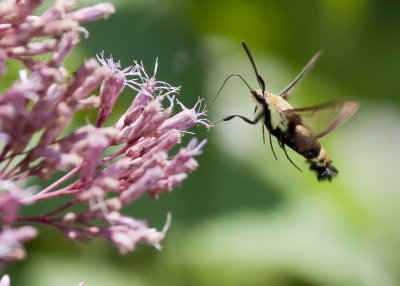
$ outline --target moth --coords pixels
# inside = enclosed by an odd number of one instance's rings
[[[360,105],[359,102],[350,100],[346,101],[336,101],[303,108],[293,108],[287,101],[292,91],[304,76],[311,68],[320,57],[321,52],[316,53],[292,82],[277,95],[266,90],[265,83],[263,79],[259,73],[251,53],[245,42],[241,42],[251,63],[257,79],[260,89],[252,89],[240,74],[232,74],[226,78],[222,86],[211,104],[215,101],[228,79],[235,76],[240,78],[247,86],[250,90],[252,99],[256,104],[254,112],[254,119],[250,119],[242,115],[234,114],[221,119],[218,123],[222,121],[228,121],[236,117],[241,119],[247,123],[254,125],[261,121],[262,127],[263,140],[265,145],[265,127],[269,135],[269,142],[273,155],[277,159],[272,143],[271,135],[277,138],[278,146],[283,150],[286,157],[294,167],[301,171],[301,169],[292,161],[287,152],[286,147],[288,147],[304,157],[310,165],[310,170],[316,173],[318,181],[330,181],[338,175],[338,170],[334,167],[325,150],[320,144],[319,139],[339,127],[355,114]]]

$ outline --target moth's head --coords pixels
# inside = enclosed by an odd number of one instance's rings
[[[257,89],[251,89],[252,98],[255,103],[257,104],[261,104],[265,103],[265,97],[262,90],[261,89],[255,90]]]

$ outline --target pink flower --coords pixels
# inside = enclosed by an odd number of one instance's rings
[[[194,108],[187,108],[176,99],[180,88],[156,79],[158,61],[151,76],[146,72],[143,63],[134,61],[132,65],[124,68],[111,57],[105,58],[102,52],[96,59],[85,60],[76,71],[67,71],[63,65],[64,61],[79,41],[82,35],[87,36],[87,31],[79,24],[108,17],[115,9],[109,4],[104,3],[73,11],[71,0],[59,0],[41,15],[33,16],[41,1],[0,1],[0,75],[7,73],[5,61],[20,61],[24,66],[15,82],[0,95],[0,228],[0,261],[12,261],[24,259],[26,254],[23,244],[37,235],[37,231],[30,223],[43,224],[57,229],[71,239],[84,242],[96,238],[106,239],[124,254],[134,250],[140,242],[159,249],[172,220],[168,214],[166,226],[160,231],[148,226],[143,220],[123,215],[124,208],[145,194],[155,199],[162,193],[171,191],[198,167],[195,157],[200,154],[206,141],[199,142],[194,137],[186,147],[175,148],[184,134],[190,133],[189,128],[197,124],[210,128],[212,124],[205,118],[206,111],[200,98]],[[68,202],[55,208],[49,212],[27,217],[20,216],[20,210],[40,201],[47,201],[61,196],[69,198]],[[81,109],[98,109],[97,122],[71,130],[67,129],[75,113]],[[134,95],[131,104],[116,122],[108,122],[116,101],[126,87]],[[52,183],[34,193],[28,183],[33,176],[47,181],[53,178]],[[9,285],[9,279],[4,275],[0,285]],[[65,173],[60,179],[53,179],[55,172]],[[36,56],[49,53],[48,61]],[[177,106],[182,110],[173,115],[173,106]],[[99,96],[92,94],[100,88]],[[14,227],[15,222],[22,226]]]
[[[140,73],[137,70],[137,66],[130,66],[121,71],[119,62],[114,62],[113,58],[105,59],[103,51],[97,58],[100,63],[104,66],[108,67],[111,72],[107,79],[101,84],[100,94],[99,96],[101,101],[100,104],[99,118],[98,119],[97,126],[101,126],[101,125],[110,115],[116,101],[128,81],[127,77],[136,76]]]
[[[186,108],[183,104],[177,101],[181,107],[182,111],[165,121],[160,128],[161,132],[166,132],[171,129],[176,129],[180,131],[185,131],[192,126],[196,124],[200,124],[204,126],[209,129],[213,125],[206,119],[202,118],[207,112],[204,107],[201,106],[202,99],[199,99],[194,107],[190,109]]]
[[[0,286],[11,286],[11,282],[9,277],[6,273],[5,276],[4,274],[0,281]],[[84,286],[84,282],[81,282],[77,285],[80,286]]]
[[[162,231],[158,231],[153,228],[149,228],[145,222],[128,217],[121,216],[121,214],[117,212],[111,212],[105,217],[110,223],[110,227],[103,229],[105,235],[113,244],[117,246],[121,253],[124,254],[134,250],[136,246],[140,241],[152,245],[159,250],[161,250],[161,246],[160,242],[165,238],[165,234],[169,227],[171,222],[171,216],[167,215],[167,221]]]
[[[0,282],[0,286],[9,286],[11,285],[9,276],[6,274],[1,278]]]
[[[33,189],[29,190],[24,188],[20,186],[15,182],[11,180],[0,180],[0,190],[2,191],[0,194],[0,205],[1,221],[6,225],[10,225],[15,222],[18,217],[18,213],[20,206],[27,205],[31,203],[30,198],[33,192]]]
[[[0,235],[0,261],[15,261],[24,259],[27,255],[23,246],[23,242],[30,240],[35,237],[36,237],[37,233],[36,229],[30,226],[23,226],[18,228],[12,228],[4,227]]]

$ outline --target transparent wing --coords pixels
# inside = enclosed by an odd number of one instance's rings
[[[353,116],[358,109],[360,105],[357,101],[338,101],[304,108],[300,108],[285,110],[284,114],[288,117],[289,121],[291,117],[296,118],[300,117],[303,122],[310,130],[310,131],[315,138],[320,138],[326,135],[346,122],[350,118]]]
[[[278,95],[280,96],[286,100],[287,100],[289,96],[291,91],[296,87],[299,82],[308,71],[310,70],[320,57],[322,53],[322,51],[319,51],[319,52],[315,54],[302,70],[292,82]]]

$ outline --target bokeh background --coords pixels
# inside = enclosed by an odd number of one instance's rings
[[[133,59],[143,60],[149,71],[153,69],[155,58],[159,60],[158,79],[182,86],[181,100],[190,107],[201,97],[212,100],[227,75],[239,72],[253,87],[257,84],[250,63],[241,46],[241,39],[247,42],[270,91],[278,93],[292,80],[315,52],[323,48],[324,55],[290,98],[294,106],[303,106],[352,97],[362,102],[360,111],[345,125],[321,140],[341,174],[333,183],[318,183],[300,156],[290,152],[291,157],[304,171],[299,173],[287,160],[275,144],[279,161],[275,161],[269,146],[262,143],[261,127],[247,125],[239,120],[223,123],[208,131],[202,128],[194,129],[197,137],[210,140],[199,158],[200,168],[188,178],[181,187],[155,201],[144,197],[125,211],[161,229],[169,211],[173,214],[173,222],[161,252],[146,246],[140,247],[136,252],[123,256],[105,242],[95,242],[84,245],[69,241],[52,229],[42,228],[39,238],[28,244],[29,257],[23,262],[11,265],[5,270],[13,277],[12,285],[76,285],[83,279],[88,286],[129,285],[374,285],[386,286],[400,285],[400,9],[399,1],[347,0],[269,1],[209,0],[151,0],[114,1],[117,11],[109,20],[86,25],[91,37],[81,43],[69,60],[70,68],[77,67],[83,57],[91,57],[103,50],[128,66]],[[215,121],[236,112],[251,117],[254,107],[246,86],[237,79],[231,79],[210,112],[209,119]],[[128,106],[133,97],[131,91],[117,101],[121,111]],[[80,5],[92,4],[96,1],[79,1]]]

